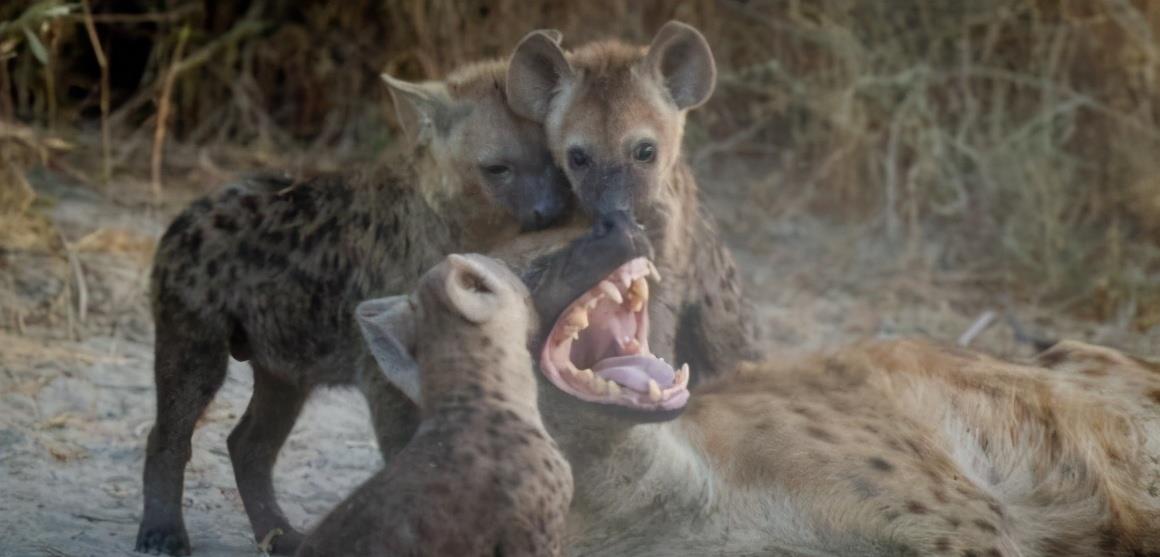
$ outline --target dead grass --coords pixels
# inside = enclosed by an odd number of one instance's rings
[[[915,258],[934,238],[941,249],[934,263],[948,269],[987,267],[990,285],[1071,313],[1145,330],[1160,323],[1160,107],[1157,97],[1160,62],[1160,4],[1146,0],[813,0],[736,0],[543,2],[442,0],[206,2],[189,0],[161,3],[140,1],[92,2],[91,18],[77,5],[48,1],[7,3],[0,11],[0,118],[63,134],[106,126],[114,140],[100,162],[112,175],[139,174],[155,150],[167,172],[192,167],[223,175],[222,151],[244,152],[246,164],[328,167],[377,152],[392,140],[391,113],[377,75],[383,69],[411,80],[437,76],[463,61],[506,54],[523,33],[538,26],[559,28],[570,45],[608,35],[643,41],[664,21],[676,17],[696,25],[707,34],[722,67],[718,92],[689,126],[689,148],[696,161],[754,158],[778,176],[741,193],[771,214],[801,211],[867,226],[897,245],[900,258]],[[156,121],[162,105],[170,114],[164,127]],[[160,129],[168,141],[152,141]]]

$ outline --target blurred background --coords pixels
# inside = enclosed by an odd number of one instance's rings
[[[0,542],[57,554],[106,553],[130,546],[137,517],[141,444],[152,417],[151,339],[146,278],[154,244],[167,222],[184,204],[250,169],[279,169],[304,176],[374,160],[399,138],[381,72],[412,80],[437,79],[462,62],[507,55],[525,32],[546,27],[564,31],[565,47],[608,36],[645,43],[666,20],[677,18],[700,28],[715,51],[720,73],[714,98],[690,116],[685,143],[705,200],[733,248],[772,349],[809,349],[863,337],[916,335],[954,341],[976,324],[993,323],[962,341],[1005,356],[1027,355],[1032,346],[1016,341],[1012,322],[1034,337],[1083,339],[1155,356],[1160,345],[1160,2],[1148,0],[644,0],[636,1],[408,0],[5,0],[0,6],[0,486],[15,502],[0,530],[18,533]],[[376,459],[358,398],[316,409],[319,419],[305,419],[280,463],[287,510],[295,521],[323,513],[352,481]],[[195,453],[188,496],[191,529],[219,533],[224,553],[251,545],[224,453]],[[219,448],[248,397],[248,367],[235,368],[194,441]],[[44,508],[47,499],[70,502],[69,513]]]

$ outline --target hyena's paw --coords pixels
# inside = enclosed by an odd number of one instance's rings
[[[191,550],[188,535],[182,523],[152,523],[147,520],[142,522],[136,541],[135,550],[143,553],[182,556],[191,555]]]

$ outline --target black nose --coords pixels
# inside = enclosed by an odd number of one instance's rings
[[[638,228],[631,214],[625,211],[617,211],[598,215],[595,219],[593,225],[593,235],[597,238],[602,238],[610,234],[628,234]]]

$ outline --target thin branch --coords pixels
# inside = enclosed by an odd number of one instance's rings
[[[159,204],[161,195],[162,154],[167,130],[167,122],[171,106],[170,99],[174,82],[178,72],[183,52],[190,33],[189,27],[187,26],[180,31],[172,62],[163,82],[158,101],[158,108],[151,159],[151,185],[154,202]]]
[[[101,117],[100,121],[102,164],[102,182],[107,185],[111,179],[111,143],[108,118],[110,101],[109,94],[109,75],[108,62],[96,32],[89,0],[82,0],[85,26],[100,69],[100,107]]]

